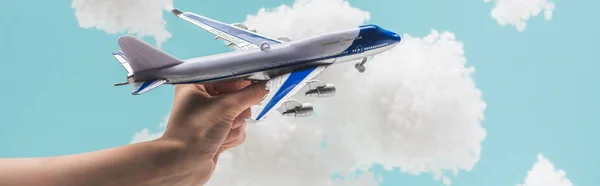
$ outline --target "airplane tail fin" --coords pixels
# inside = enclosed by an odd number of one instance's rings
[[[127,82],[114,84],[115,86],[119,86],[133,83],[132,95],[139,95],[149,91],[167,82],[166,80],[154,79],[137,82],[134,77],[137,72],[152,70],[169,67],[183,63],[184,62],[170,55],[135,37],[131,36],[124,36],[118,39],[118,43],[121,49],[120,51],[113,52],[113,55],[117,60],[128,72],[127,78]]]
[[[131,69],[133,74],[139,72],[163,68],[172,66],[177,65],[184,62],[172,56],[133,36],[124,36],[118,39],[118,43],[125,58]]]

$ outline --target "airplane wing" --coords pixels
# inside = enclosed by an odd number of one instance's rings
[[[271,79],[267,82],[266,87],[269,91],[269,92],[265,97],[263,101],[259,104],[257,109],[253,111],[251,119],[255,121],[259,121],[264,119],[274,111],[279,109],[281,113],[281,106],[288,107],[289,105],[284,103],[288,102],[292,105],[297,105],[298,103],[289,99],[299,91],[310,81],[316,76],[324,70],[328,65],[320,65],[322,66],[313,67],[288,73],[275,77]]]
[[[178,17],[182,19],[192,23],[213,34],[216,35],[215,39],[222,39],[230,43],[228,46],[236,45],[240,50],[246,50],[256,48],[261,48],[259,47],[264,41],[270,45],[282,43],[283,41],[258,34],[258,33],[248,30],[245,26],[241,25],[236,26],[235,24],[233,25],[227,24],[214,20],[189,12],[183,12],[177,9],[173,9],[172,12]]]

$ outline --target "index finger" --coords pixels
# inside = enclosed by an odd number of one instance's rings
[[[220,83],[216,83],[212,85],[214,90],[217,96],[218,95],[225,94],[233,92],[240,90],[245,87],[251,84],[251,82],[250,81],[242,80],[237,80],[233,81],[229,81]]]

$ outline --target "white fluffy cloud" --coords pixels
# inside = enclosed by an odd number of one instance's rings
[[[248,15],[244,24],[256,28],[260,33],[274,37],[288,37],[291,39],[299,39],[322,33],[334,31],[347,28],[354,27],[370,19],[370,13],[351,6],[347,1],[337,0],[297,0],[292,6],[282,5],[278,7],[268,9],[262,8],[254,15]]]
[[[295,99],[301,101],[310,101],[315,107],[316,115],[308,118],[288,118],[274,114],[265,121],[247,127],[247,139],[243,145],[222,155],[214,176],[207,185],[219,186],[226,185],[236,186],[305,185],[378,185],[380,181],[373,173],[367,172],[355,177],[354,170],[366,171],[374,164],[380,164],[388,168],[400,168],[403,172],[411,174],[429,173],[447,185],[451,183],[449,172],[470,171],[479,160],[482,139],[487,135],[481,124],[486,105],[472,79],[473,67],[467,67],[462,44],[452,33],[434,31],[422,38],[404,34],[402,43],[389,51],[374,57],[366,65],[368,70],[362,75],[353,68],[353,62],[332,66],[316,78],[336,85],[338,92],[335,97],[314,100],[298,94]],[[343,0],[299,0],[292,6],[283,6],[273,9],[262,9],[255,15],[248,16],[245,24],[266,35],[283,36],[298,39],[344,27],[355,27],[369,20],[369,13],[353,7]],[[353,178],[348,180],[330,179],[336,173]]]
[[[165,28],[166,21],[163,18],[163,10],[168,10],[172,9],[172,0],[154,0],[150,1],[144,0],[129,0],[125,1],[121,0],[73,0],[72,6],[75,10],[75,15],[81,28],[95,28],[103,30],[111,34],[125,32],[138,35],[139,37],[150,36],[154,37],[158,46],[172,36]]]
[[[527,176],[523,184],[517,184],[517,186],[574,186],[571,182],[566,176],[565,171],[555,168],[554,164],[544,157],[543,155],[539,154],[537,158],[537,162],[535,163],[530,171],[528,171]]]
[[[543,11],[545,20],[551,20],[553,12],[555,8],[555,4],[546,0],[495,0],[495,5],[490,15],[502,26],[509,25],[515,26],[518,31],[524,31],[526,27],[526,22],[532,17],[539,15]],[[485,4],[490,2],[493,0],[484,0]]]
[[[151,133],[149,129],[146,128],[142,130],[134,134],[134,135],[130,143],[136,143],[140,142],[149,141],[157,139],[162,136],[163,132],[154,133]],[[165,127],[167,126],[167,122],[169,118],[167,115],[162,122],[160,124],[161,130],[164,131]]]

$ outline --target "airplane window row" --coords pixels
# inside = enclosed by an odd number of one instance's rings
[[[369,50],[382,47],[386,46],[390,43],[382,43],[384,44],[380,44],[378,45],[365,48],[365,50]]]
[[[335,41],[321,44],[324,45],[322,46],[329,45],[339,43],[339,40]]]
[[[350,38],[345,41],[350,41],[363,39],[362,38],[362,36],[358,36],[352,39],[353,38]]]

